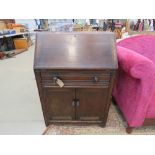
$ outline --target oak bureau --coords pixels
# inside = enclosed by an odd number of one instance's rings
[[[116,48],[115,41],[115,37],[114,33],[106,32],[69,32],[67,33],[63,32],[61,33],[41,32],[36,34],[36,42],[34,64],[34,70],[38,88],[41,103],[46,126],[52,123],[101,123],[101,125],[105,126],[111,101],[111,93],[115,77],[116,72],[118,67],[117,62]]]

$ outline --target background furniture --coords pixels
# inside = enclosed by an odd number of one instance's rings
[[[117,62],[115,44],[115,40],[114,33],[90,33],[86,32],[80,33],[75,32],[73,33],[38,33],[36,39],[36,46],[34,64],[34,70],[38,87],[41,102],[46,125],[47,126],[51,123],[100,123],[105,126],[111,101],[111,93],[115,75],[115,72],[117,68]]]
[[[131,127],[139,127],[143,125],[155,125],[155,36],[151,35],[140,35],[132,37],[123,40],[117,43],[117,50],[119,66],[119,71],[115,86],[113,92],[114,99],[115,99],[128,124],[127,132],[132,132]]]
[[[20,49],[15,47],[19,47],[20,46],[15,46],[14,41],[14,39],[26,39],[27,41],[27,45],[28,45],[26,49],[30,46],[32,45],[31,35],[33,35],[33,33],[29,32],[24,32],[22,33],[11,34],[5,35],[0,36],[0,51],[11,51],[9,50]]]

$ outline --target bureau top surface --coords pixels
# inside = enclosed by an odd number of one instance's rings
[[[115,42],[115,38],[114,33],[106,32],[82,32],[76,33],[78,32],[70,33],[59,33],[45,32],[44,32],[37,33],[36,38],[35,56],[34,61],[34,68],[37,69],[116,69],[117,67],[116,47]]]

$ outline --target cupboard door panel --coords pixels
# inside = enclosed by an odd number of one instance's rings
[[[44,88],[44,97],[45,101],[46,113],[48,117],[48,120],[52,121],[53,120],[74,120],[75,118],[75,106],[73,106],[73,101],[75,97],[75,89],[63,89],[65,88],[52,89]]]
[[[76,118],[77,120],[86,121],[95,121],[99,120],[103,121],[104,119],[104,114],[106,109],[107,103],[106,104],[107,94],[108,90],[106,89],[90,89],[85,88],[81,89],[76,89],[76,97],[77,101],[76,112]]]

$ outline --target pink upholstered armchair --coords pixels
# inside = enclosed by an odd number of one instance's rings
[[[129,134],[131,132],[133,127],[139,127],[145,125],[155,125],[155,36],[151,35],[140,35],[132,37],[123,40],[117,43],[117,49],[119,68],[117,79],[113,91],[113,96],[117,104],[128,124],[126,130]]]

